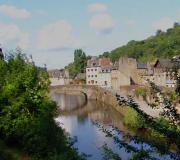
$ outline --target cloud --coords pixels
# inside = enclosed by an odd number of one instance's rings
[[[173,26],[174,22],[170,17],[163,17],[165,18],[161,18],[161,19],[157,21],[152,24],[153,28],[158,29],[156,30],[160,29],[164,31],[165,31],[169,28]]]
[[[111,16],[107,13],[99,13],[95,15],[91,18],[91,19],[89,23],[91,28],[95,29],[98,33],[105,34],[111,33],[115,26],[115,24]]]
[[[23,49],[27,49],[29,46],[29,34],[25,32],[21,31],[21,30],[17,25],[13,24],[7,24],[0,22],[0,43],[4,46],[9,47],[7,46],[11,46],[13,45],[21,47]]]
[[[88,6],[88,10],[89,12],[98,13],[106,12],[107,8],[107,6],[103,4],[99,3],[95,3],[93,4],[92,4]]]
[[[39,32],[37,36],[37,48],[41,50],[51,50],[56,51],[66,49],[75,48],[79,46],[79,42],[72,34],[72,28],[70,24],[64,20],[54,23],[50,24],[42,28]]]
[[[25,19],[29,17],[30,17],[30,12],[29,12],[25,9],[18,9],[14,6],[10,5],[3,4],[5,5],[0,5],[0,13],[1,13],[14,19]]]

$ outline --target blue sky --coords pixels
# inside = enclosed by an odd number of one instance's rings
[[[125,44],[131,40],[141,40],[155,34],[156,30],[159,29],[165,30],[173,25],[174,22],[180,22],[180,0],[0,0],[0,42],[4,50],[8,50],[20,46],[28,55],[32,54],[37,65],[47,64],[48,68],[62,68],[73,60],[73,52],[75,48],[82,48],[88,55],[97,55]]]

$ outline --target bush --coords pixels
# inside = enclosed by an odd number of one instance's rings
[[[134,93],[136,97],[138,97],[142,96],[143,98],[146,97],[148,90],[147,88],[139,88],[135,89]]]
[[[137,129],[146,127],[145,125],[145,121],[143,117],[136,112],[133,108],[128,107],[127,109],[127,113],[125,115],[123,120],[124,124]]]

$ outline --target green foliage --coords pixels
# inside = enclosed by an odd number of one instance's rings
[[[149,155],[149,151],[143,150],[139,151],[141,152],[135,153],[134,153],[132,157],[131,156],[130,160],[141,160],[150,159]]]
[[[135,92],[134,92],[137,97],[141,96],[144,97],[146,96],[148,91],[147,88],[139,88],[135,89]]]
[[[61,159],[80,159],[75,150],[70,147],[70,143],[65,135],[63,130],[59,127],[58,127],[53,118],[54,116],[54,111],[56,108],[56,104],[48,98],[48,93],[49,83],[47,71],[45,69],[36,67],[34,64],[28,63],[28,59],[18,50],[13,54],[8,56],[7,61],[0,61],[0,123],[0,138],[4,140],[7,144],[11,145],[13,144],[18,147],[29,155],[34,159],[40,160]]]
[[[164,91],[163,91],[166,96],[173,102],[177,101],[178,96],[177,95],[176,91],[170,88],[165,88]]]
[[[78,73],[84,73],[87,63],[87,58],[85,52],[81,49],[76,49],[74,52],[74,62],[69,64],[66,68],[69,70],[70,76],[71,78],[75,78]]]
[[[132,108],[128,107],[127,110],[126,115],[125,115],[123,120],[124,124],[137,129],[138,128],[144,128],[145,126],[145,122],[144,118],[140,115]]]
[[[112,151],[110,148],[109,149],[106,143],[102,148],[103,148],[103,160],[121,160],[120,156]]]
[[[133,40],[127,43],[127,45],[117,48],[112,51],[111,51],[108,55],[106,51],[102,56],[106,57],[108,56],[113,62],[117,61],[120,57],[130,57],[135,58],[140,62],[145,62],[154,60],[157,58],[169,58],[175,55],[177,55],[179,54],[180,46],[180,25],[177,23],[175,23],[173,28],[168,29],[166,32],[164,32],[160,30],[158,30],[155,36],[152,36],[144,40],[140,41],[135,41]]]

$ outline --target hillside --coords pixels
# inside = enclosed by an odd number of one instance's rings
[[[152,36],[144,40],[139,41],[135,41],[133,40],[129,42],[125,45],[121,47],[115,49],[110,52],[106,52],[99,56],[102,57],[109,57],[113,62],[118,60],[121,57],[131,57],[135,58],[140,62],[144,62],[158,58],[169,58],[175,55],[176,55],[180,54],[180,25],[179,23],[175,23],[173,28],[168,29],[166,32],[164,32],[160,30],[157,31],[155,36]]]

